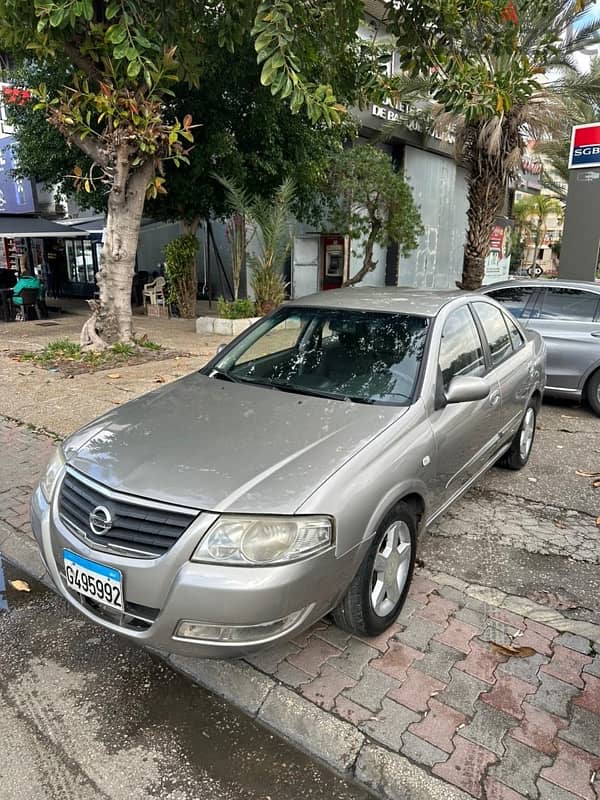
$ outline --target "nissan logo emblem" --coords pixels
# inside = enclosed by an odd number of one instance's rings
[[[103,536],[109,532],[113,524],[112,516],[108,508],[104,506],[97,506],[89,513],[89,524],[92,532],[99,536]]]

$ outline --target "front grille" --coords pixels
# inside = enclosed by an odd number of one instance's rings
[[[198,511],[189,511],[176,507],[136,498],[114,492],[68,470],[61,486],[58,503],[59,518],[74,532],[100,548],[141,556],[159,556],[165,553],[181,536],[198,514]],[[89,520],[90,514],[97,506],[103,506],[111,513],[112,525],[107,533],[99,535],[92,530]]]

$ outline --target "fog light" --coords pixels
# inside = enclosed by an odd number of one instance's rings
[[[176,638],[190,639],[200,641],[231,643],[244,643],[264,641],[283,633],[288,629],[293,627],[298,620],[303,616],[308,609],[301,609],[281,619],[256,625],[242,626],[229,626],[190,621],[183,621],[179,623],[175,634]]]

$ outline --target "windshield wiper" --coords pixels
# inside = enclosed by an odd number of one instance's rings
[[[231,373],[221,369],[213,368],[210,373],[209,377],[213,378],[217,378],[228,381],[236,383],[240,382],[238,378],[234,377]]]
[[[277,389],[286,392],[299,394],[346,402],[352,402],[364,404],[372,404],[375,402],[367,398],[356,397],[338,394],[321,390],[311,389],[269,381],[261,384],[270,388]]]

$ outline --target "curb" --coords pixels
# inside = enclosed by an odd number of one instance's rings
[[[472,800],[471,796],[433,776],[404,757],[372,742],[356,727],[310,702],[275,679],[241,660],[208,660],[172,655],[152,650],[174,669],[209,691],[223,698],[241,711],[284,738],[314,759],[323,763],[343,777],[354,781],[373,792],[382,800]],[[561,631],[575,634],[593,640],[600,652],[600,625],[566,618],[558,612],[524,598],[507,594],[495,588],[468,583],[445,573],[432,574],[429,570],[420,570],[420,574],[441,586],[449,586],[491,606],[508,610]],[[51,583],[34,542],[27,536],[0,523],[0,550],[7,560],[51,588]]]

